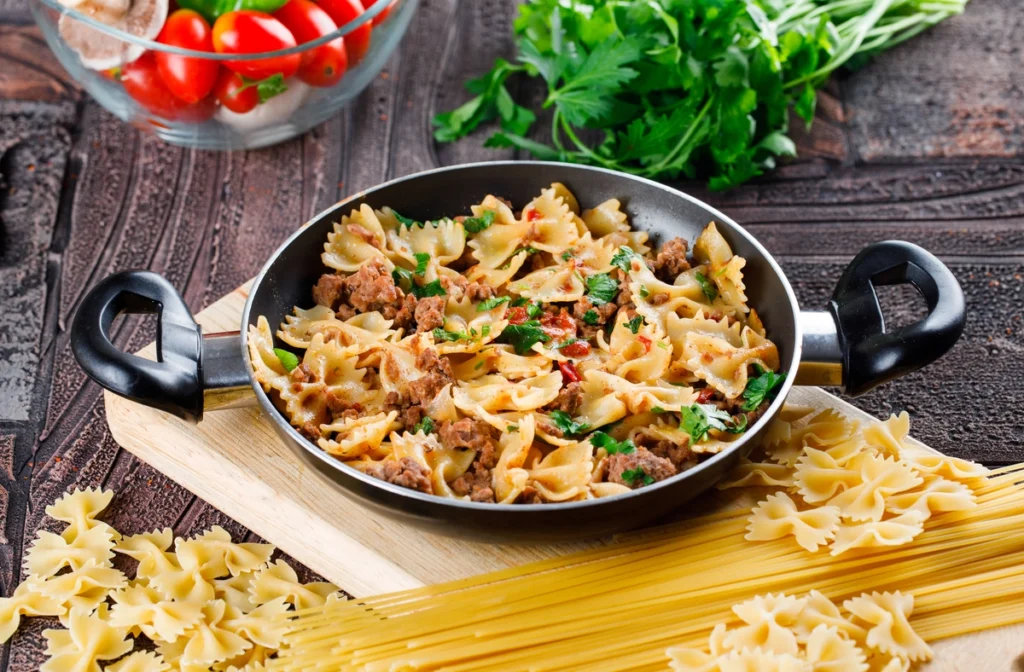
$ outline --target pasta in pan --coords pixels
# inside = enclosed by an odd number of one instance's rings
[[[779,353],[747,299],[743,277],[744,259],[736,256],[713,222],[707,225],[692,246],[677,237],[652,250],[645,233],[631,230],[620,203],[612,199],[583,212],[568,188],[556,182],[517,212],[505,200],[489,194],[466,215],[429,222],[415,221],[391,209],[362,206],[337,221],[324,246],[323,261],[328,270],[312,290],[313,307],[297,307],[275,331],[262,315],[250,329],[248,343],[257,379],[294,426],[327,453],[368,474],[397,485],[440,496],[499,503],[565,502],[624,493],[675,476],[725,448],[761,415],[781,384]],[[874,515],[873,502],[857,500],[849,504]],[[899,441],[899,427],[888,438]]]

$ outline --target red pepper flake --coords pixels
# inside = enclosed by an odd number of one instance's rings
[[[526,212],[526,217],[527,221],[535,221],[541,218],[541,214],[534,208],[529,208]]]
[[[708,403],[714,395],[715,391],[712,387],[706,387],[701,390],[696,399],[697,403],[704,404]]]
[[[525,307],[521,306],[517,306],[510,309],[508,313],[508,320],[510,324],[518,325],[522,324],[528,320],[528,315]]]
[[[652,340],[642,334],[637,336],[637,340],[643,344],[645,348],[645,352],[649,352],[652,346]]]
[[[562,374],[564,384],[575,382],[579,383],[582,379],[581,375],[572,362],[558,362],[558,366]]]
[[[560,352],[566,356],[574,358],[582,358],[588,356],[591,350],[591,346],[588,342],[581,340],[577,340],[561,348],[560,347]]]

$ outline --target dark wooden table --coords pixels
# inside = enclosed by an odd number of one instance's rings
[[[348,193],[433,166],[511,156],[480,147],[481,138],[439,148],[429,138],[430,117],[464,100],[461,83],[498,55],[509,56],[513,0],[424,0],[404,44],[375,83],[347,110],[303,137],[263,151],[219,154],[170,147],[116,120],[80,91],[50,55],[22,0],[0,0],[0,521],[0,589],[6,596],[18,582],[23,551],[45,520],[44,506],[74,486],[100,486],[117,491],[109,522],[129,532],[167,526],[184,535],[218,523],[242,538],[249,532],[115,445],[106,426],[99,387],[86,381],[68,348],[68,326],[86,290],[101,278],[117,270],[145,267],[165,274],[199,310],[255,274],[269,253],[304,220]],[[1020,45],[1024,16],[1017,0],[973,0],[965,14],[885,55],[858,73],[834,80],[819,100],[818,119],[811,134],[797,133],[801,158],[766,179],[725,194],[708,194],[698,185],[681,185],[746,225],[781,260],[804,306],[821,307],[844,266],[862,246],[881,239],[900,238],[924,245],[950,265],[965,289],[970,311],[965,337],[943,361],[854,401],[878,416],[907,408],[914,420],[913,434],[940,450],[996,465],[1024,460],[1018,417],[1024,399],[1024,58]],[[42,659],[40,625],[31,623],[2,650],[2,669],[35,670]],[[911,320],[924,306],[913,292],[885,294],[885,307],[895,322]],[[116,327],[117,343],[135,350],[152,339],[152,324],[125,320]]]

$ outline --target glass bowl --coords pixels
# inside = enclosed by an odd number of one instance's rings
[[[367,6],[361,14],[320,37],[285,49],[242,54],[192,50],[166,44],[161,29],[178,4],[175,0],[62,0],[74,9],[55,0],[33,0],[30,8],[50,48],[70,75],[105,108],[123,120],[151,132],[168,143],[195,148],[222,150],[264,147],[290,139],[323,122],[362,91],[376,77],[404,35],[419,0],[355,0],[355,7]],[[334,69],[317,66],[318,48],[335,46],[337,37],[343,37],[346,66]],[[216,77],[216,86],[196,102],[173,93],[204,77],[207,83],[183,95],[198,96]],[[281,0],[231,0],[232,7],[260,5],[268,9]],[[296,62],[302,63],[294,73],[266,75],[278,63],[291,70]],[[198,0],[205,7],[225,6],[224,0]],[[176,67],[179,73],[176,88],[167,86]],[[343,69],[341,78],[323,78],[323,72],[335,73]],[[188,0],[188,7],[197,6],[197,0]],[[239,113],[221,101],[226,98]],[[144,3],[151,3],[142,15]]]

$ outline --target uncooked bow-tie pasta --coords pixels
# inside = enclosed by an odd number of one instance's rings
[[[312,289],[312,307],[297,306],[275,332],[262,315],[247,337],[256,377],[278,407],[304,436],[334,457],[374,477],[421,492],[482,502],[515,503],[561,502],[617,495],[672,477],[725,448],[761,416],[782,383],[779,354],[746,297],[742,271],[747,262],[735,254],[714,223],[708,224],[691,246],[681,238],[668,239],[655,253],[644,232],[632,231],[617,199],[583,211],[567,187],[556,182],[519,211],[502,199],[489,194],[466,215],[421,223],[386,207],[377,211],[364,204],[335,223],[321,257],[328,270]],[[752,472],[751,479],[773,480],[781,466]],[[907,510],[926,505],[907,499]],[[936,492],[928,497],[936,501],[951,493]]]

